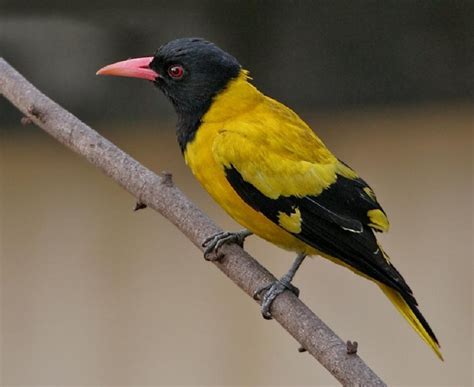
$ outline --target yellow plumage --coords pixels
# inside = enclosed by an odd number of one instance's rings
[[[247,71],[242,71],[239,77],[231,81],[221,93],[217,95],[206,114],[202,117],[200,126],[193,140],[187,146],[184,153],[186,162],[202,185],[222,208],[239,223],[257,235],[285,249],[311,255],[320,255],[340,264],[369,279],[373,278],[348,264],[309,245],[294,235],[301,231],[302,221],[300,210],[296,207],[291,214],[279,213],[277,223],[247,204],[231,185],[226,176],[226,168],[234,168],[239,171],[244,181],[249,182],[267,198],[275,200],[280,197],[304,197],[308,195],[317,196],[334,183],[339,175],[349,179],[357,179],[357,174],[335,157],[309,127],[292,110],[280,103],[261,94],[248,80]],[[439,346],[426,330],[398,292],[376,281],[383,291],[413,328],[442,360]],[[379,231],[386,231],[389,224],[384,212],[374,208],[367,213],[371,227]],[[364,191],[375,202],[375,196],[369,187],[364,187]]]
[[[378,243],[374,233],[388,231],[389,222],[373,191],[357,173],[334,156],[310,128],[288,107],[262,94],[250,83],[247,71],[243,70],[236,59],[213,44],[198,38],[181,38],[163,45],[153,57],[137,58],[112,64],[101,69],[98,74],[136,77],[151,80],[170,100],[178,114],[177,137],[186,162],[202,185],[227,213],[251,232],[285,249],[297,252],[298,256],[289,271],[278,281],[262,289],[262,316],[271,319],[271,302],[285,290],[295,291],[291,281],[306,255],[320,255],[378,284],[402,315],[442,360],[436,336],[419,310],[411,289]],[[246,231],[238,234],[220,233],[205,242],[206,254],[219,248],[222,243],[241,242],[250,234]]]
[[[379,283],[380,288],[406,320],[412,327],[420,336],[433,350],[436,354],[440,360],[444,360],[441,352],[439,344],[433,340],[433,339],[422,325],[409,306],[406,302],[400,295],[400,294],[387,286]]]

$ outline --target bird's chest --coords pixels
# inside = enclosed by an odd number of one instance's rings
[[[234,190],[226,177],[224,165],[218,163],[214,157],[212,147],[219,130],[221,129],[221,124],[208,123],[201,125],[194,138],[186,147],[184,154],[186,163],[203,187],[220,206],[235,220],[243,226],[257,235],[281,247],[289,250],[302,251],[303,247],[302,243],[292,235],[288,233],[268,219],[261,213],[255,210],[247,204]]]
[[[248,210],[247,205],[236,193],[226,178],[224,166],[217,163],[214,157],[212,149],[214,141],[222,124],[213,124],[202,124],[192,141],[187,144],[184,154],[186,164],[190,167],[191,171],[204,188],[213,198],[222,207],[233,217],[240,222],[237,217]]]

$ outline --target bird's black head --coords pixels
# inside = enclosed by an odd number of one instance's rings
[[[100,75],[113,75],[146,79],[152,81],[171,101],[178,115],[178,125],[177,130],[178,140],[183,151],[187,143],[193,138],[202,117],[210,107],[214,96],[224,89],[231,79],[236,78],[241,70],[241,66],[235,58],[212,43],[200,38],[180,38],[172,41],[160,47],[153,57],[147,57],[131,59],[105,66],[96,73]]]
[[[239,75],[241,67],[239,63],[235,58],[212,43],[199,38],[182,38],[170,42],[160,47],[148,67],[160,75],[156,78],[155,83],[171,101],[179,116],[203,114],[207,111],[215,95],[225,88],[228,82]]]

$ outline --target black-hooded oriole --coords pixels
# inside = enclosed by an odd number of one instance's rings
[[[251,84],[249,75],[234,57],[207,41],[197,38],[184,38],[172,41],[160,47],[154,56],[126,60],[102,68],[97,74],[142,78],[152,81],[171,101],[178,116],[177,137],[186,162],[200,183],[223,209],[247,230],[237,233],[221,233],[206,241],[207,253],[216,250],[224,243],[243,242],[244,238],[253,233],[285,249],[299,253],[288,273],[278,281],[262,289],[262,312],[265,318],[271,318],[270,310],[273,299],[285,289],[298,291],[290,282],[306,255],[320,255],[348,268],[358,274],[375,282],[424,341],[442,358],[437,338],[419,310],[411,289],[377,242],[374,232],[388,231],[389,222],[372,189],[354,170],[334,156],[304,121],[288,107],[264,95]]]

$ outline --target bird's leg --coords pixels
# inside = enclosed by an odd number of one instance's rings
[[[220,247],[226,244],[230,244],[234,243],[239,245],[239,246],[243,247],[244,241],[247,237],[253,234],[253,233],[246,229],[236,232],[225,232],[227,231],[220,232],[206,239],[201,245],[205,248],[204,252],[204,256],[206,260],[212,260],[219,259],[219,257],[212,259],[210,256],[211,253],[217,253]]]
[[[254,294],[254,299],[258,300],[262,300],[261,306],[261,310],[262,316],[266,319],[271,319],[272,317],[270,310],[272,304],[275,298],[286,290],[293,292],[298,298],[299,294],[299,289],[292,285],[291,282],[298,269],[307,255],[301,252],[296,258],[291,267],[285,275],[278,280],[257,290]],[[263,292],[263,297],[261,296]]]

